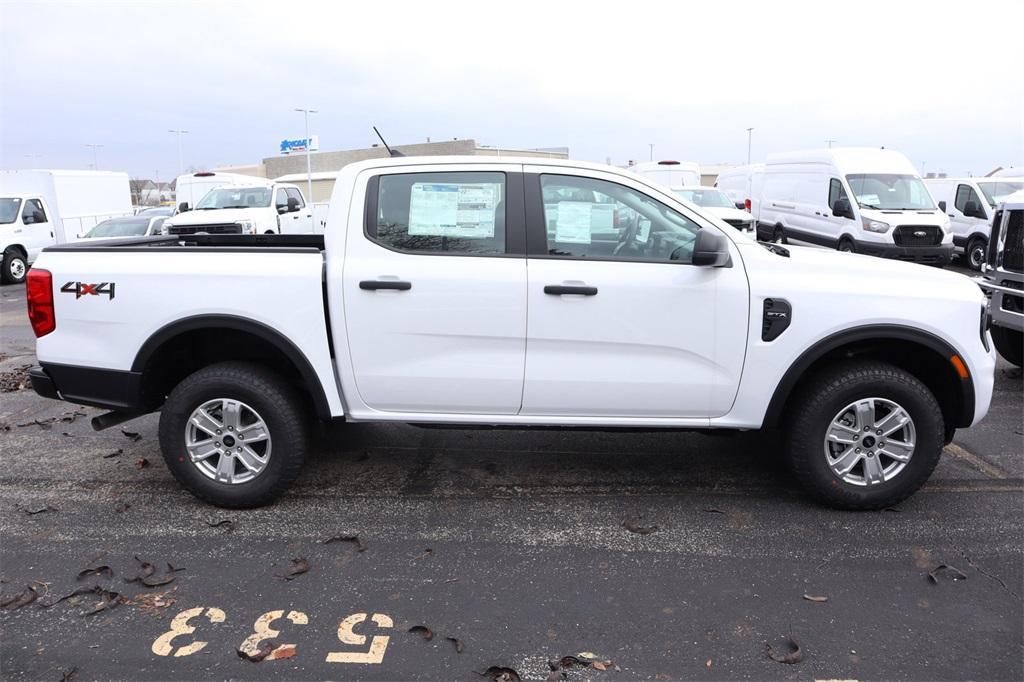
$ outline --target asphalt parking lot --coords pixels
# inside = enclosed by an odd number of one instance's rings
[[[320,433],[318,451],[295,487],[276,505],[256,511],[228,512],[204,505],[180,489],[162,465],[155,414],[100,433],[87,423],[99,410],[45,400],[20,387],[22,371],[34,362],[34,340],[24,315],[24,288],[0,287],[0,527],[2,587],[0,666],[5,680],[146,678],[153,679],[490,679],[508,667],[524,679],[816,679],[1023,679],[1024,415],[1021,372],[1000,360],[992,409],[982,425],[959,433],[926,488],[897,508],[874,513],[844,513],[818,507],[802,497],[778,462],[771,436],[424,429],[401,425],[338,425]],[[766,643],[785,654],[786,636],[799,645],[802,661],[787,664],[769,658]]]

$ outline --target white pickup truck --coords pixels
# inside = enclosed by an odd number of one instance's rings
[[[40,366],[30,372],[39,395],[113,409],[93,422],[99,428],[160,409],[160,445],[168,468],[193,494],[218,506],[247,507],[267,503],[287,488],[304,464],[310,419],[491,426],[707,430],[784,428],[787,456],[796,479],[818,500],[843,508],[871,509],[891,505],[914,492],[928,478],[955,429],[978,423],[990,406],[995,362],[982,292],[966,277],[915,265],[821,250],[763,245],[634,173],[582,162],[445,157],[370,159],[339,171],[325,235],[188,235],[83,243],[47,248],[29,275],[27,295]]]
[[[212,188],[201,198],[196,201],[194,208],[184,210],[167,220],[162,227],[162,233],[171,235],[210,234],[302,234],[315,232],[311,210],[297,185],[255,180],[249,182],[235,182]],[[178,207],[185,209],[185,202]]]

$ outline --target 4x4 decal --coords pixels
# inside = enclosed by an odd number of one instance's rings
[[[111,282],[95,283],[73,282],[67,282],[59,289],[63,293],[74,293],[77,299],[87,295],[106,295],[111,300],[115,297],[115,283]]]

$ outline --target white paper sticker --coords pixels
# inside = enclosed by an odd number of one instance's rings
[[[555,234],[555,241],[562,243],[572,243],[591,244],[591,235],[592,215],[594,204],[589,202],[559,201]]]
[[[855,196],[859,204],[870,206],[876,206],[880,205],[880,197],[876,194],[861,194]]]
[[[414,183],[411,188],[409,222],[409,235],[469,238],[493,238],[495,231],[495,211],[500,186],[494,183],[476,184],[448,183]]]

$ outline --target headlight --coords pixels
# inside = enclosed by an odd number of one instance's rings
[[[242,220],[235,223],[239,225],[241,233],[246,234],[255,234],[256,230],[254,221],[250,220]]]
[[[947,234],[951,232],[951,222],[947,216],[941,226],[943,232]]]
[[[160,230],[161,235],[165,235],[169,234],[169,229],[172,225],[166,222],[166,221],[161,225]]]
[[[862,226],[864,230],[877,233],[886,233],[890,228],[889,224],[879,221],[869,219],[865,217],[862,217]]]

